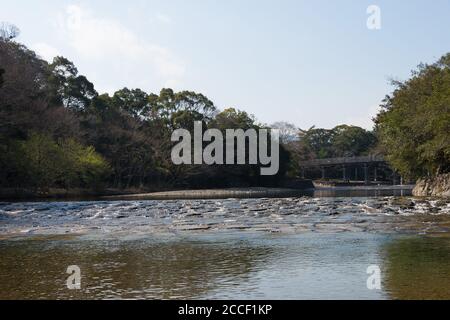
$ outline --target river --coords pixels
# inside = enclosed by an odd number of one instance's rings
[[[323,189],[313,195],[279,199],[167,200],[163,201],[141,199],[108,201],[38,202],[0,202],[0,299],[450,299],[450,201],[427,199],[415,199],[398,190],[359,194],[341,191],[337,195]],[[81,290],[69,290],[66,285],[67,266],[78,265],[81,271]],[[367,283],[369,266],[378,266],[381,272],[381,288],[369,290]]]

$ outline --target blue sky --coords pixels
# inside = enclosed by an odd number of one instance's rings
[[[433,62],[450,50],[450,0],[397,0],[381,1],[351,0],[331,1],[271,0],[174,0],[154,1],[136,0],[120,1],[18,0],[12,1],[0,0],[0,20],[16,24],[22,31],[19,41],[34,49],[47,60],[56,55],[64,55],[76,64],[80,72],[93,82],[99,92],[112,92],[125,86],[157,93],[162,87],[172,87],[177,90],[192,90],[204,93],[220,108],[235,107],[251,112],[263,123],[287,121],[307,129],[314,125],[327,128],[346,123],[371,128],[371,120],[384,96],[392,90],[388,79],[407,79],[412,69],[421,62]],[[369,16],[366,11],[369,5],[377,5],[381,10],[381,30],[369,30],[365,24]]]

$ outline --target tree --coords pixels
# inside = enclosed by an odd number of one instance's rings
[[[1,22],[0,25],[0,41],[9,41],[19,36],[20,32],[19,28],[12,24],[5,22]]]
[[[320,159],[325,158],[330,158],[334,156],[333,147],[332,143],[334,132],[333,130],[312,128],[305,133],[303,137],[303,141],[316,157]]]
[[[48,63],[40,58],[32,51],[21,45],[14,42],[0,42],[0,59],[4,73],[2,77],[3,83],[0,89],[0,133],[4,138],[19,139],[27,139],[29,132],[46,132],[52,136],[67,137],[79,134],[78,121],[73,114],[63,108],[59,102],[52,99],[52,89],[49,83],[50,74]]]
[[[110,172],[110,167],[102,156],[98,154],[92,146],[86,147],[79,143],[73,139],[68,139],[62,140],[58,143],[58,151],[61,155],[61,159],[58,164],[61,169],[61,176],[59,177],[63,186],[67,189],[71,187],[79,187],[90,188],[100,186]]]
[[[298,128],[293,124],[286,122],[275,122],[277,123],[273,123],[270,127],[273,129],[278,129],[280,133],[280,142],[283,144],[288,144],[295,141],[298,141],[300,136],[301,130]]]
[[[1,80],[0,93],[0,165],[2,169],[0,181],[2,187],[31,187],[43,190],[53,187],[64,187],[93,186],[99,183],[103,178],[100,173],[106,171],[106,162],[90,147],[85,147],[80,139],[84,136],[80,129],[80,117],[72,109],[64,107],[62,99],[56,99],[59,92],[69,92],[72,97],[85,97],[84,104],[88,106],[91,102],[82,85],[78,86],[71,84],[71,91],[66,90],[65,82],[57,83],[53,81],[56,73],[65,79],[77,74],[76,68],[68,60],[60,59],[62,67],[49,66],[47,62],[39,58],[34,52],[29,50],[24,46],[11,41],[0,41]],[[84,82],[83,78],[78,77],[77,81]]]
[[[2,87],[3,83],[3,75],[5,71],[5,70],[0,68],[0,88]]]
[[[312,128],[301,133],[301,140],[300,144],[304,144],[303,148],[305,152],[315,155],[312,157],[321,159],[325,158],[342,157],[351,157],[360,156],[368,153],[375,147],[376,139],[375,134],[359,127],[344,125],[340,125],[330,130],[326,129],[322,129]]]
[[[127,87],[114,93],[112,100],[113,105],[136,118],[141,117],[145,118],[149,114],[149,109],[148,94],[140,89],[136,89],[130,90]]]
[[[105,160],[91,147],[85,147],[73,139],[61,140],[57,142],[47,135],[36,133],[32,133],[29,139],[18,143],[18,148],[15,150],[16,156],[15,162],[19,171],[25,174],[28,182],[28,186],[34,187],[41,191],[46,191],[52,187],[62,187],[67,189],[71,187],[95,187],[101,183],[109,171],[109,167]]]
[[[280,144],[279,153],[280,167],[277,175],[273,176],[267,176],[263,177],[260,175],[261,169],[261,164],[251,165],[233,165],[217,167],[209,172],[213,179],[223,187],[246,186],[274,186],[278,184],[281,179],[285,176],[290,159],[290,154],[284,146]],[[241,129],[245,131],[249,129],[271,129],[257,122],[254,116],[240,110],[233,108],[228,108],[216,115],[208,125],[208,128],[220,129],[225,137],[227,129]],[[246,163],[249,163],[249,153],[250,141],[246,141]],[[259,135],[257,135],[257,144],[259,147]],[[237,145],[235,143],[235,154],[236,156]],[[226,149],[224,145],[224,154],[226,154]]]
[[[448,136],[450,129],[450,52],[431,65],[425,64],[419,65],[417,70],[412,72],[412,77],[405,81],[392,81],[395,88],[394,92],[383,101],[382,110],[375,119],[376,125],[376,131],[383,149],[393,167],[406,177],[413,178],[429,176],[450,172],[450,140]]]
[[[48,107],[46,100],[46,79],[48,75],[45,61],[40,60],[35,53],[23,46],[14,42],[6,42],[0,41],[0,55],[1,67],[4,71],[3,76],[3,83],[0,89],[0,133],[6,138],[25,138],[29,130],[31,130],[48,123],[42,118]]]
[[[257,129],[261,126],[256,123],[256,119],[253,115],[249,115],[247,112],[238,110],[234,108],[229,108],[217,114],[211,122],[210,125],[211,128],[216,128],[221,130],[232,129],[241,129],[246,130],[252,128]]]
[[[354,126],[342,125],[334,128],[333,131],[333,136],[331,142],[333,150],[333,155],[336,157],[350,157],[359,156],[364,154],[368,152],[374,147],[376,143],[376,139],[375,135],[371,132],[367,131],[362,128]]]
[[[217,110],[213,102],[202,94],[189,91],[184,91],[176,93],[171,89],[162,89],[159,95],[150,94],[148,99],[150,106],[149,104],[148,118],[156,120],[160,119],[166,123],[171,129],[182,128],[186,128],[187,129],[192,126],[191,120],[209,122],[215,114]]]
[[[132,92],[127,89],[121,91],[113,97],[106,94],[94,98],[88,110],[84,113],[82,122],[86,135],[86,140],[89,145],[93,145],[109,162],[112,168],[112,173],[111,185],[115,187],[122,187],[126,188],[134,186],[138,187],[143,186],[148,179],[154,172],[154,148],[152,143],[155,139],[158,140],[158,132],[152,132],[150,124],[141,116],[137,116],[135,108],[130,108],[125,106],[120,102],[125,92]],[[170,147],[170,136],[164,141],[164,145]]]
[[[55,184],[58,179],[62,174],[61,165],[62,157],[57,144],[48,135],[38,134],[32,134],[28,140],[19,143],[19,153],[23,156],[15,160],[17,161],[26,173],[28,177],[29,185],[38,188],[39,190],[46,191]]]
[[[67,108],[76,111],[84,111],[89,105],[92,100],[98,95],[92,83],[88,81],[86,77],[78,74],[78,70],[72,62],[65,58],[60,56],[54,58],[53,63],[49,65],[49,68],[51,73],[48,80],[51,94],[52,94],[52,103],[63,105]]]

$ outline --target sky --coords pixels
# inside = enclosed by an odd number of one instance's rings
[[[221,109],[235,107],[254,115],[260,122],[268,124],[280,121],[288,121],[303,129],[313,127],[331,128],[340,124],[358,125],[370,130],[373,125],[371,120],[376,113],[383,98],[393,90],[389,79],[405,80],[419,63],[433,63],[450,50],[450,0],[342,0],[338,1],[312,0],[135,0],[121,1],[99,0],[18,0],[12,1],[0,0],[0,20],[16,24],[22,30],[18,40],[34,50],[45,59],[51,61],[54,56],[62,55],[74,62],[80,72],[93,82],[98,92],[111,94],[124,87],[141,89],[147,92],[158,93],[163,87],[170,87],[177,91],[188,90],[204,93]],[[373,4],[379,8],[379,29],[368,28],[367,20],[373,21],[373,12],[366,11]]]

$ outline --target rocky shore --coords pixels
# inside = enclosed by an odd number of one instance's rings
[[[450,174],[443,174],[435,177],[431,178],[422,179],[417,182],[416,186],[413,191],[413,195],[419,197],[437,197],[450,198]]]

